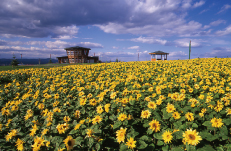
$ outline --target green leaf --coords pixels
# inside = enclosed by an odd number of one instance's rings
[[[139,141],[138,141],[140,145],[136,148],[138,149],[144,149],[149,145],[145,143],[145,142],[141,140]]]
[[[77,130],[75,130],[73,129],[68,133],[71,134],[75,134],[79,131]]]
[[[125,144],[121,144],[120,147],[119,151],[127,151],[128,149],[128,148]]]
[[[162,151],[169,151],[169,146],[167,145],[162,147]]]
[[[111,119],[113,121],[117,120],[115,115],[113,113],[110,117],[109,115],[109,119]]]
[[[210,121],[206,121],[201,125],[207,126],[211,126],[211,122]]]
[[[149,140],[149,137],[145,135],[141,137],[140,140],[147,141]]]
[[[227,125],[230,125],[231,124],[231,120],[228,118],[224,119],[223,118],[222,122]]]
[[[197,151],[216,151],[213,147],[209,145],[206,145],[201,148],[198,148]]]
[[[154,132],[150,129],[148,129],[147,132],[147,134],[152,134]]]
[[[114,125],[113,124],[113,129],[115,129],[119,128],[122,124],[122,122],[120,121],[116,121]]]
[[[176,139],[182,139],[183,137],[183,132],[182,131],[178,131],[173,134],[176,135]]]
[[[131,105],[135,105],[135,101],[133,100],[129,102]]]
[[[198,128],[198,125],[195,123],[193,123],[192,126],[192,128]]]
[[[161,140],[162,138],[162,133],[155,133],[154,136],[154,138]]]
[[[174,147],[170,150],[173,151],[183,151],[185,150],[180,147]]]
[[[146,127],[144,128],[149,127],[149,122],[147,122],[143,124],[143,127]]]
[[[179,128],[182,124],[182,122],[180,121],[175,122],[173,124],[175,129],[179,129]]]
[[[87,145],[91,148],[94,142],[94,140],[91,136],[89,139],[89,144]]]
[[[196,151],[196,147],[192,145],[190,145],[187,143],[186,142],[186,147],[187,151]]]
[[[95,146],[96,150],[99,151],[100,149],[100,144],[98,142]]]
[[[163,114],[163,119],[169,119],[172,115],[173,114],[166,112],[164,109]]]
[[[160,146],[164,145],[164,142],[160,140],[158,140],[157,143],[158,146]]]
[[[201,139],[206,139],[208,141],[213,141],[219,138],[219,136],[217,135],[212,135],[211,133],[204,131],[205,132],[200,132],[199,135],[203,138]]]

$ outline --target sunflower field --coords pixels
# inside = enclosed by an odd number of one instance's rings
[[[182,151],[184,150],[197,151],[231,150],[231,109],[230,105],[231,95],[231,59],[227,58],[209,58],[205,59],[199,59],[151,62],[150,61],[134,62],[103,63],[91,65],[76,65],[50,68],[50,69],[37,68],[7,71],[0,72],[0,150],[4,151],[13,150],[53,151],[76,150],[164,150]]]

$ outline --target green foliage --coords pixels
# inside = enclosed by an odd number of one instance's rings
[[[18,66],[19,63],[14,54],[13,57],[11,64],[13,66]]]

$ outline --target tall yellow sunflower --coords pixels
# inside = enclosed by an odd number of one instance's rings
[[[121,143],[119,142],[124,142],[126,132],[127,128],[125,128],[125,129],[121,127],[119,131],[118,129],[116,132],[117,139],[116,137],[117,141],[118,142]]]
[[[127,119],[127,115],[123,113],[121,113],[118,118],[118,120],[123,121]]]
[[[71,137],[73,136],[67,136],[67,138],[63,141],[66,146],[67,150],[69,150],[73,149],[74,144],[75,146],[75,140]]]
[[[212,127],[217,127],[218,128],[222,127],[224,123],[222,123],[222,119],[220,118],[214,118],[216,117],[212,118],[210,122],[212,123]]]
[[[176,120],[181,118],[180,113],[178,112],[173,112],[172,116],[173,116],[175,120],[176,118]]]
[[[146,111],[142,111],[141,116],[143,118],[149,118],[151,114],[152,113],[148,110],[144,110]]]
[[[126,146],[129,146],[127,147],[132,149],[136,147],[135,143],[136,145],[136,141],[133,140],[135,139],[130,137],[130,139],[128,139],[127,143],[126,141]]]
[[[153,120],[148,124],[150,125],[150,129],[153,131],[157,132],[160,131],[160,126],[162,125],[158,122],[160,121],[154,120]]]
[[[185,114],[186,119],[189,121],[193,121],[194,120],[194,116],[193,113],[187,112],[189,113]]]
[[[99,123],[103,120],[102,119],[98,114],[96,117],[92,119],[92,123],[94,124]]]
[[[175,108],[173,104],[169,104],[168,102],[166,109],[167,112],[170,113],[174,112],[175,110]]]
[[[157,106],[155,102],[149,102],[148,104],[148,108],[152,109],[156,109]]]
[[[172,132],[168,130],[166,131],[162,134],[162,139],[163,139],[165,143],[167,143],[171,142],[172,138],[173,138],[172,133]]]
[[[101,106],[100,104],[96,109],[97,113],[100,114],[104,111],[103,108],[102,104]]]
[[[195,131],[197,130],[187,129],[188,130],[183,133],[183,138],[182,142],[185,144],[188,143],[188,144],[196,146],[199,142],[201,139],[202,141],[202,139],[198,132]]]
[[[104,107],[106,112],[108,113],[109,111],[109,107],[110,109],[111,104],[106,104]]]

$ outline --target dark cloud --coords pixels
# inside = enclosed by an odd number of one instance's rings
[[[110,33],[124,33],[141,34],[162,36],[178,34],[183,35],[187,33],[194,35],[203,35],[208,33],[203,31],[201,23],[191,21],[187,23],[184,18],[187,14],[188,6],[193,8],[198,7],[204,4],[204,1],[193,1],[195,2],[188,1],[186,6],[181,4],[185,1],[177,0],[173,1],[163,0],[147,0],[143,1],[137,0],[130,1],[122,0],[111,1],[105,0],[60,0],[56,1],[52,0],[2,0],[0,6],[0,34],[2,35],[6,34],[30,37],[45,37],[49,36],[53,38],[71,38],[78,33],[78,26],[91,25],[95,25],[104,31]]]
[[[85,25],[100,24],[107,23],[113,21],[125,21],[127,17],[129,10],[125,1],[121,0],[116,1],[98,0],[97,1],[93,0],[61,0],[57,1],[49,0],[23,0],[19,1],[13,0],[2,0],[0,6],[0,34],[4,34],[21,35],[31,37],[45,37],[50,36],[55,38],[61,35],[70,34],[68,33],[60,33],[60,28],[67,27]]]

